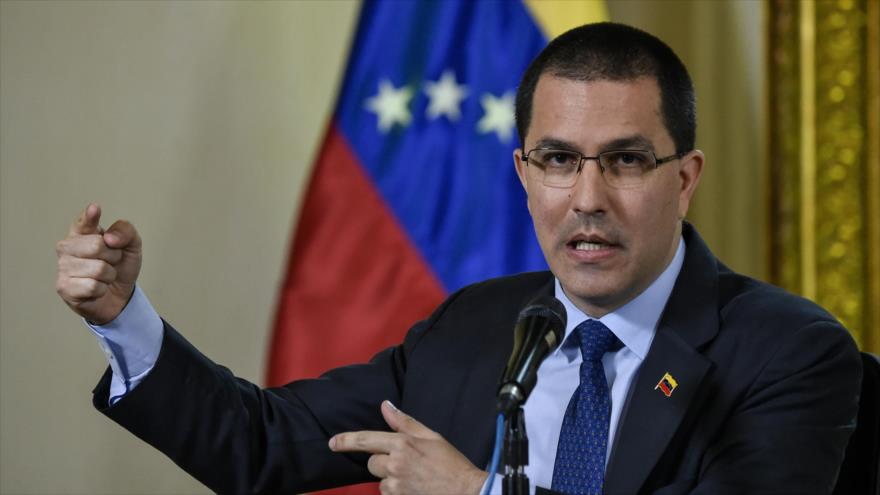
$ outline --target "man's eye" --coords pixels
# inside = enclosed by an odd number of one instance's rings
[[[645,153],[629,151],[622,151],[620,152],[608,152],[603,155],[603,161],[612,167],[627,168],[646,168],[650,161]]]
[[[543,156],[541,160],[545,166],[552,167],[569,167],[577,163],[578,159],[577,155],[568,152],[554,151],[550,151],[542,155]]]

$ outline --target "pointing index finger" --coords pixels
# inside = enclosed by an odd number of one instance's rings
[[[329,442],[330,449],[335,452],[368,452],[374,454],[388,454],[392,449],[395,437],[399,435],[396,433],[377,431],[356,431],[354,432],[347,432],[338,434],[332,437]]]
[[[380,407],[382,414],[386,422],[394,431],[412,435],[422,438],[430,438],[438,436],[435,432],[418,421],[397,408],[388,400],[384,400]]]
[[[79,235],[97,234],[103,232],[99,225],[101,213],[100,205],[91,202],[74,222],[71,227],[70,234]]]

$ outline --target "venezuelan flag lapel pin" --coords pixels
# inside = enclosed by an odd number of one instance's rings
[[[675,389],[678,385],[676,381],[669,372],[666,372],[657,384],[653,390],[661,390],[666,397],[670,397]]]

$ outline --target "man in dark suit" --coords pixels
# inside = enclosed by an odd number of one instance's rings
[[[567,307],[570,319],[563,347],[540,366],[538,386],[526,408],[527,427],[535,445],[530,459],[538,484],[567,493],[830,493],[856,415],[861,363],[852,339],[834,318],[810,302],[730,271],[713,256],[694,229],[683,220],[703,168],[703,154],[694,148],[695,115],[693,89],[684,66],[665,44],[641,31],[611,23],[580,27],[552,41],[527,70],[517,94],[517,120],[522,147],[513,154],[541,247],[552,271],[486,281],[457,291],[426,320],[413,326],[402,344],[379,353],[369,364],[340,368],[317,378],[261,391],[200,354],[167,323],[161,322],[158,356],[138,376],[112,365],[95,390],[95,407],[166,454],[210,488],[220,492],[295,492],[380,478],[385,493],[476,493],[485,481],[493,434],[495,388],[512,345],[511,333],[518,311],[536,295],[556,295]],[[90,205],[59,246],[59,294],[77,313],[96,323],[132,321],[125,313],[146,303],[134,286],[140,265],[140,240],[131,224],[119,221],[104,232],[98,226],[100,210]],[[590,361],[585,343],[599,333],[612,336],[596,361],[605,379],[589,395],[605,405],[595,410],[578,401],[578,394],[597,385],[586,379]],[[565,443],[581,433],[583,411],[597,441],[583,458],[573,457]],[[573,481],[565,466],[600,463],[599,483]]]

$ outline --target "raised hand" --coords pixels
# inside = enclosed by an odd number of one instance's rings
[[[104,324],[113,320],[124,308],[132,294],[141,265],[142,257],[141,239],[132,224],[124,220],[118,220],[105,231],[99,226],[101,211],[97,204],[89,204],[79,217],[73,223],[67,236],[56,244],[58,267],[56,290],[67,305],[76,313],[95,324]]]
[[[381,406],[383,417],[394,432],[368,431],[348,432],[335,435],[330,441],[330,449],[337,452],[354,451],[373,453],[368,462],[368,469],[374,476],[381,478],[380,487],[382,495],[418,494],[422,495],[451,494],[461,495],[478,493],[488,474],[479,469],[442,437],[395,407],[388,401],[384,401]]]

